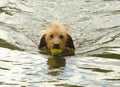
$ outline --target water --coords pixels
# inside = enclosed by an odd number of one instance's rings
[[[120,69],[119,71],[120,65],[120,1],[118,0],[60,0],[0,0],[0,87],[120,87]],[[76,48],[75,56],[68,56],[60,58],[54,58],[53,56],[40,54],[38,48],[39,41],[43,31],[49,24],[55,22],[63,23],[68,26],[71,35],[72,35]]]

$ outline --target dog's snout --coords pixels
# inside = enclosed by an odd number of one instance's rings
[[[60,47],[58,43],[55,43],[53,47],[53,48],[58,49],[60,48],[58,47]]]

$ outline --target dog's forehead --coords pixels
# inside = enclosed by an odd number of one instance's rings
[[[45,34],[50,35],[52,34],[56,36],[61,35],[66,35],[67,33],[63,31],[55,30],[56,31],[52,31],[54,30],[50,31]]]
[[[60,24],[54,24],[52,25],[48,28],[45,30],[46,35],[47,34],[52,33],[56,33],[61,34],[59,33],[63,34],[61,33],[65,34],[63,33],[67,34],[68,32],[69,31],[65,28],[66,27]]]

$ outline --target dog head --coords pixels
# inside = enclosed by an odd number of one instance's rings
[[[44,34],[41,39],[40,41],[39,48],[40,49],[44,47],[47,47],[48,51],[49,50],[54,48],[55,49],[60,49],[64,50],[69,49],[73,49],[74,50],[75,49],[72,38],[71,37],[68,33],[68,30],[65,28],[66,27],[60,24],[54,24],[52,25],[45,30]]]

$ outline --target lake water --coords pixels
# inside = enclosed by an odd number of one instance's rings
[[[0,87],[120,87],[120,0],[0,0]],[[38,48],[39,40],[42,35],[42,31],[50,24],[56,22],[65,24],[69,29],[71,35],[74,41],[75,47],[76,47],[75,56],[55,57],[48,55],[40,54]]]

